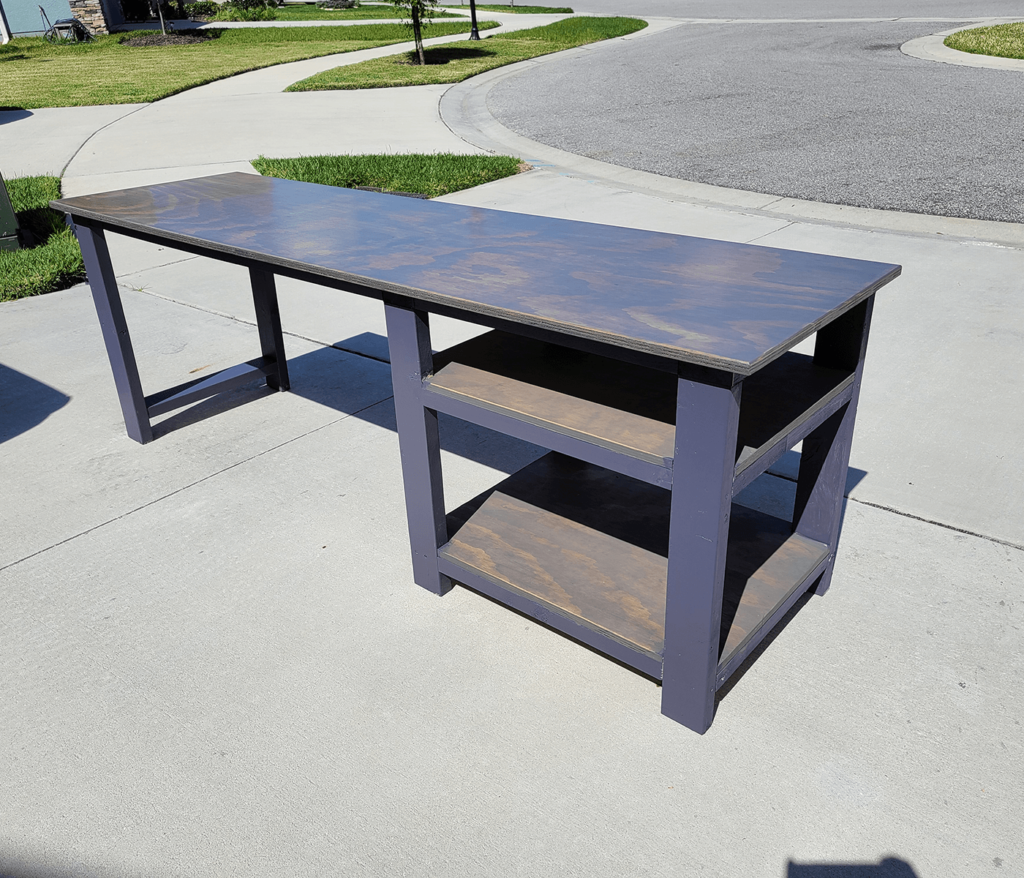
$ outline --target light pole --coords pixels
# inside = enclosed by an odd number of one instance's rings
[[[470,0],[471,20],[472,27],[471,28],[470,40],[480,40],[479,30],[478,32],[476,13],[475,0]]]

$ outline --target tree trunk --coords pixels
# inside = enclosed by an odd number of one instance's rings
[[[411,14],[416,50],[420,65],[426,65],[425,55],[422,38],[419,4],[413,0],[411,7]]]

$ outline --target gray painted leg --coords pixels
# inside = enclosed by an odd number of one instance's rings
[[[404,481],[408,523],[412,553],[414,582],[441,596],[452,588],[451,580],[439,572],[437,550],[448,540],[445,516],[437,412],[424,407],[421,398],[422,379],[434,370],[427,313],[414,310],[411,302],[401,300],[393,304],[384,303],[392,372],[396,416]]]
[[[733,375],[726,373],[707,373],[711,384],[680,378],[678,384],[676,434],[670,526],[662,703],[662,713],[701,734],[711,726],[714,712],[722,606],[741,384],[732,385]]]
[[[74,227],[79,242],[116,387],[128,436],[140,443],[148,443],[153,437],[146,400],[143,391],[127,325],[115,279],[103,231],[77,222]]]
[[[249,270],[262,352],[263,356],[275,364],[275,371],[267,375],[267,383],[271,388],[283,391],[288,390],[290,385],[289,381],[275,281],[273,272],[251,266]]]
[[[794,531],[826,544],[830,547],[830,561],[815,586],[816,593],[822,595],[829,589],[837,548],[845,488],[873,301],[872,297],[818,332],[815,348],[815,363],[834,368],[855,369],[855,378],[851,401],[803,440],[794,517]]]

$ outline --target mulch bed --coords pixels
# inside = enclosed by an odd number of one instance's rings
[[[174,33],[170,34],[147,33],[121,41],[121,45],[132,47],[172,46],[191,45],[205,42],[213,38],[213,34],[203,33]]]

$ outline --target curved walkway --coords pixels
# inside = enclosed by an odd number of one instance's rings
[[[479,152],[451,134],[437,116],[437,101],[448,85],[408,88],[284,93],[287,86],[324,70],[409,51],[411,42],[272,66],[216,81],[149,104],[99,130],[77,152],[64,170],[64,192],[74,195],[228,171],[252,171],[249,161],[260,155],[277,157],[364,152]],[[566,16],[525,16],[512,14],[487,16],[502,23],[493,33],[550,23]],[[429,46],[466,39],[464,34],[426,40]]]
[[[0,152],[7,177],[41,174],[62,175],[65,194],[73,195],[232,170],[252,170],[248,161],[259,155],[288,156],[349,152],[386,152],[435,151],[478,152],[451,134],[437,117],[437,100],[447,86],[389,90],[283,93],[286,86],[324,70],[410,50],[412,42],[282,64],[228,77],[149,104],[0,111]],[[493,34],[551,23],[566,15],[486,14],[486,18],[501,23]],[[426,40],[427,45],[463,40],[464,34]]]

